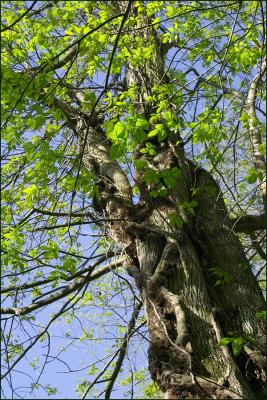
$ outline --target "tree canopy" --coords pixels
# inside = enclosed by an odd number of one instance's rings
[[[245,257],[261,291],[265,292],[265,223],[266,201],[265,144],[265,74],[266,70],[265,3],[260,1],[2,1],[2,66],[1,70],[2,116],[2,248],[2,394],[4,398],[48,398],[73,398],[63,389],[70,375],[77,398],[158,398],[163,395],[150,377],[146,353],[151,339],[146,329],[150,311],[143,311],[145,278],[128,266],[141,257],[136,243],[146,234],[177,238],[182,232],[197,243],[192,222],[200,216],[205,203],[207,215],[217,206],[228,211],[217,224],[227,224],[229,235],[238,236]],[[241,279],[231,275],[231,268],[210,262],[207,267],[215,288],[223,299],[222,287],[231,287],[232,281]],[[246,334],[232,335],[215,336],[219,346],[230,348],[236,358],[249,340]],[[207,171],[214,178],[205,185],[206,194],[216,199],[211,203],[202,197],[202,187],[197,185],[198,171]],[[161,290],[162,298],[182,311],[168,293]],[[261,306],[255,310],[256,320],[262,321],[265,314]],[[163,218],[159,225],[153,213],[157,208]],[[160,253],[168,248],[158,240]],[[159,274],[165,274],[163,262]],[[227,296],[235,295],[230,288]]]

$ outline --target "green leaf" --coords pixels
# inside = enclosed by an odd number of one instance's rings
[[[147,164],[148,163],[144,160],[140,159],[136,159],[134,162],[135,168],[138,172],[139,171],[145,168]]]
[[[247,182],[250,184],[255,183],[258,177],[258,174],[256,169],[254,168],[252,168],[249,172],[249,173],[246,177]]]
[[[259,146],[261,154],[265,156],[266,156],[266,145],[264,144],[260,144]]]
[[[233,353],[235,357],[239,355],[244,346],[245,343],[247,343],[247,341],[244,337],[240,336],[242,337],[236,337],[232,342],[232,347]]]
[[[149,154],[152,155],[152,156],[157,154],[156,150],[152,148],[151,147],[148,151]]]
[[[114,129],[114,122],[112,121],[108,121],[106,125],[106,133],[109,138],[111,136],[109,136]]]
[[[171,111],[167,111],[164,113],[164,117],[167,121],[171,121],[173,119],[173,115]]]
[[[139,143],[146,140],[147,139],[147,135],[145,131],[141,128],[138,128],[134,130],[132,134],[133,138],[135,141],[135,142]]]
[[[183,220],[176,212],[172,212],[168,214],[169,221],[171,226],[177,227],[180,228],[183,226]]]
[[[177,182],[175,177],[171,176],[165,176],[164,178],[163,176],[164,183],[169,187],[173,188],[177,187]]]
[[[216,346],[223,346],[228,345],[228,344],[233,342],[234,338],[225,337],[221,339],[220,339]]]
[[[167,136],[167,134],[165,130],[161,130],[163,131],[159,131],[158,134],[158,141],[160,142],[164,140]]]
[[[140,151],[142,154],[146,154],[148,151],[148,149],[146,148],[141,148]]]
[[[61,271],[59,271],[59,277],[65,280],[68,280],[69,278],[69,277],[65,272]]]
[[[142,178],[142,181],[146,183],[147,185],[153,183],[158,183],[159,181],[159,177],[155,171],[151,169],[146,171],[145,172]]]
[[[124,147],[123,145],[119,143],[116,143],[112,145],[110,149],[110,155],[112,160],[115,160],[122,156],[124,153]]]
[[[152,190],[149,192],[151,197],[154,198],[156,198],[160,196],[159,191],[157,190]]]
[[[181,170],[177,167],[173,167],[170,172],[172,176],[177,178],[181,176]]]
[[[260,319],[258,318],[266,319],[266,311],[264,310],[262,311],[260,311],[256,313],[256,318],[257,318]]]
[[[157,136],[159,131],[156,129],[153,130],[148,133],[148,137],[153,137]]]
[[[136,126],[143,129],[144,130],[148,130],[149,128],[149,123],[146,119],[142,118],[138,118],[136,121]]]
[[[190,202],[190,206],[193,208],[195,208],[198,204],[199,203],[195,200],[193,200]]]
[[[127,131],[126,132],[126,127],[124,123],[120,121],[118,121],[114,126],[113,130],[112,128],[111,130],[111,124],[109,125],[108,126],[106,131],[107,137],[114,141],[118,141],[118,139],[120,139],[125,138]]]

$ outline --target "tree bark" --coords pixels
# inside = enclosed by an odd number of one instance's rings
[[[206,171],[200,170],[197,174],[197,188],[209,183],[217,190],[216,196],[212,196],[204,190],[198,197],[198,207],[191,232],[176,232],[176,238],[170,228],[165,235],[166,242],[163,252],[157,244],[163,241],[163,235],[154,236],[154,251],[158,249],[155,271],[148,278],[147,286],[142,289],[150,335],[149,366],[152,378],[157,382],[167,398],[257,398],[261,392],[264,380],[264,326],[255,316],[257,309],[264,309],[264,300],[246,259],[239,241],[227,224],[227,212],[219,192],[219,187]],[[235,332],[240,336],[253,337],[256,342],[247,344],[238,357],[234,357],[229,347],[217,347],[217,342],[224,337],[229,336],[229,332]],[[147,268],[148,260],[151,256],[151,240],[147,241],[146,235],[138,239],[144,245],[139,247],[138,257],[141,271]],[[167,218],[165,204],[154,212],[153,225],[166,230],[162,219]],[[217,286],[211,267],[230,275],[228,280]]]

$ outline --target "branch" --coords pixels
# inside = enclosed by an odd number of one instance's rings
[[[16,20],[8,26],[7,26],[1,30],[1,33],[12,28],[15,25],[25,16],[28,14],[37,2],[37,0],[35,0],[29,8]]]
[[[45,215],[61,217],[68,217],[69,215],[68,213],[52,211],[39,209],[38,208],[34,208],[29,211],[29,213],[16,225],[23,225],[29,218],[33,213],[37,213]],[[93,220],[91,221],[96,223],[100,221],[97,220],[94,220],[94,215],[90,212],[81,213],[77,212],[78,213],[74,212],[70,216],[74,218],[79,217],[83,218],[84,217],[89,217]]]
[[[265,58],[261,64],[260,69],[258,73],[252,81],[248,92],[246,104],[247,111],[249,118],[249,131],[252,149],[253,162],[256,170],[262,173],[264,177],[266,176],[265,169],[265,159],[261,151],[261,147],[262,143],[261,139],[261,135],[259,127],[259,122],[256,114],[255,107],[255,103],[257,92],[258,86],[265,72],[266,68],[266,60]],[[261,193],[263,201],[265,212],[266,214],[266,189],[265,178],[259,183],[259,189]]]
[[[222,90],[223,94],[228,94],[232,95],[241,100],[245,101],[246,97],[244,93],[236,89],[227,87],[224,85],[220,85],[214,82],[209,79],[205,78],[199,74],[199,72],[194,68],[190,68],[184,73],[186,74],[190,72],[193,72],[198,78],[199,76],[198,83],[199,83],[203,82],[215,88]],[[260,108],[255,105],[254,105],[257,110],[265,116],[266,116],[266,112],[265,112]],[[220,96],[219,101],[221,98]],[[215,107],[214,105],[213,108]]]
[[[266,254],[262,248],[260,243],[257,239],[256,235],[253,233],[251,233],[250,236],[252,245],[258,254],[263,260],[267,260],[267,258]],[[258,274],[259,276],[261,272],[261,268],[256,274],[255,276],[258,277]],[[262,267],[265,268],[265,267],[266,266]]]
[[[47,333],[50,326],[58,317],[62,315],[70,309],[73,309],[74,305],[81,299],[79,298],[74,301],[73,301],[75,297],[76,297],[78,293],[69,299],[67,301],[56,314],[53,315],[48,323],[44,329],[39,333],[38,333],[34,339],[28,346],[18,357],[10,367],[8,371],[4,373],[1,377],[1,379],[5,378],[5,377],[14,367],[20,360],[24,358],[27,353],[35,344],[39,339]],[[68,308],[66,307],[70,304]]]
[[[2,126],[2,128],[6,126],[8,122],[10,117],[13,113],[19,103],[26,92],[28,88],[35,78],[40,72],[44,71],[47,66],[49,72],[50,71],[57,65],[62,66],[62,60],[69,60],[70,55],[78,52],[76,45],[79,45],[79,43],[92,33],[96,31],[114,19],[119,17],[124,14],[120,13],[109,18],[105,21],[92,29],[80,38],[75,41],[68,46],[58,54],[50,59],[49,61],[37,67],[32,68],[27,71],[29,72],[33,72],[32,76],[21,93],[19,97],[6,119]],[[56,64],[52,64],[54,67],[51,67],[51,64],[54,60]],[[60,57],[67,52],[67,54],[62,58]]]
[[[33,15],[38,15],[43,11],[49,8],[53,7],[54,3],[56,4],[56,1],[53,1],[50,3],[45,4],[38,9],[30,13],[30,17],[35,16]]]
[[[26,306],[22,307],[13,307],[1,308],[1,314],[23,315],[27,314],[42,307],[52,303],[58,300],[67,296],[77,290],[81,288],[83,285],[93,281],[108,273],[117,268],[126,260],[126,257],[122,257],[108,264],[94,272],[83,278],[78,279],[77,281],[72,283],[63,289],[51,295],[45,299],[35,303],[32,303]]]
[[[77,47],[75,45],[75,47],[68,49],[63,56],[58,56],[54,59],[51,59],[54,61],[51,65],[49,60],[47,67],[45,69],[46,72],[54,71],[62,67],[69,61],[73,59],[73,58],[78,52],[79,51]],[[40,67],[35,67],[37,68],[33,68],[32,70],[38,69]]]
[[[26,289],[33,288],[37,286],[41,286],[54,281],[58,279],[56,278],[48,278],[46,279],[45,279],[33,282],[28,282],[23,284],[10,286],[2,289],[0,291],[1,294],[7,293],[13,291],[22,291]],[[64,280],[69,281],[70,281],[87,273],[89,273],[93,271],[95,267],[96,267],[106,260],[114,256],[114,252],[110,252],[101,256],[94,264],[82,269],[82,270],[75,273],[71,275],[67,278]],[[86,262],[83,263],[84,266],[90,258],[86,258]],[[71,254],[71,253],[64,252],[64,253]],[[17,276],[15,273],[13,276]],[[92,279],[92,274],[90,274],[90,275]],[[46,295],[44,293],[44,295],[42,297]]]
[[[265,214],[261,214],[263,215],[246,215],[239,217],[231,219],[230,218],[230,223],[234,232],[239,233],[252,233],[258,230],[262,230],[266,229],[266,218]]]
[[[117,377],[119,373],[125,357],[128,344],[130,338],[133,332],[137,318],[142,307],[142,303],[141,302],[136,305],[129,323],[127,331],[124,336],[122,345],[120,349],[118,358],[116,362],[115,366],[105,393],[105,400],[109,400],[110,398],[111,392]]]
[[[76,45],[79,45],[81,42],[83,40],[92,33],[93,33],[114,19],[124,15],[123,12],[109,18],[105,21],[95,27],[88,32],[68,46],[57,55],[47,62],[42,66],[34,68],[31,70],[39,69],[37,70],[42,70],[46,67],[48,66],[48,71],[49,71],[60,68],[62,66],[70,59],[72,58],[70,54],[72,54],[76,53],[77,49]],[[56,61],[55,62],[52,69],[50,69],[51,63],[52,61]],[[64,54],[66,54],[62,58],[60,57]],[[63,64],[62,65],[64,59],[65,63]],[[67,57],[69,59],[66,61]]]
[[[235,89],[226,87],[227,86],[216,84],[218,83],[213,82],[209,79],[205,78],[199,74],[199,72],[194,68],[190,68],[184,73],[187,74],[193,72],[198,78],[198,83],[204,82],[211,86],[216,88],[222,90],[224,94],[229,94],[233,95],[241,100],[245,101],[245,95],[241,92]]]
[[[75,181],[70,204],[70,212],[72,212],[72,207],[74,199],[76,192],[76,188],[82,164],[89,135],[90,129],[90,123],[91,121],[97,106],[102,96],[106,91],[108,87],[108,82],[110,74],[112,64],[118,43],[122,30],[130,11],[132,1],[129,1],[126,9],[125,13],[119,15],[123,15],[120,27],[118,31],[112,51],[105,80],[104,88],[99,95],[94,104],[88,117],[88,121],[86,130],[81,148],[79,161],[78,170]],[[107,176],[113,180],[121,196],[122,196],[130,200],[131,196],[131,190],[128,179],[124,172],[121,169],[118,164],[109,161],[107,163],[108,169],[111,173],[106,173]],[[102,149],[104,147],[101,142]],[[116,179],[112,179],[113,178],[118,178]],[[101,159],[102,165],[103,163]]]
[[[56,229],[73,226],[81,225],[85,225],[95,223],[99,224],[99,222],[116,222],[127,221],[126,219],[120,218],[118,219],[103,219],[84,221],[80,220],[75,222],[69,222],[61,224],[54,225],[50,226],[40,227],[33,229],[34,232],[41,231]]]
[[[251,83],[250,87],[248,91],[247,97],[241,92],[235,89],[229,88],[223,85],[219,85],[200,75],[195,68],[191,68],[186,71],[185,74],[192,72],[198,77],[197,87],[199,83],[204,82],[218,89],[222,90],[224,94],[229,94],[233,95],[243,101],[245,104],[249,118],[248,122],[249,124],[249,132],[251,141],[253,161],[255,167],[257,171],[261,172],[265,176],[265,159],[261,151],[261,147],[262,143],[258,120],[256,113],[256,109],[261,112],[263,111],[257,107],[256,108],[255,102],[257,93],[257,89],[261,79],[265,72],[266,68],[266,59],[264,59],[261,64],[260,69],[258,73],[254,78]],[[259,187],[263,200],[264,208],[266,213],[266,188],[265,179],[263,178],[260,183]],[[266,114],[263,112],[264,116]]]

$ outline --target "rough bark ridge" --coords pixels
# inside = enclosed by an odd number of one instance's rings
[[[264,300],[244,254],[240,242],[231,229],[226,210],[218,185],[208,172],[196,166],[185,157],[180,137],[171,133],[159,146],[158,156],[150,158],[150,167],[156,171],[178,167],[181,172],[175,189],[170,189],[166,198],[152,199],[140,173],[135,177],[142,196],[138,205],[132,203],[131,188],[126,175],[117,162],[111,160],[109,154],[109,144],[97,118],[93,121],[56,99],[56,105],[62,109],[68,117],[70,125],[77,135],[81,146],[89,126],[89,133],[82,161],[89,170],[93,169],[98,179],[101,209],[106,218],[126,218],[128,223],[114,222],[108,225],[110,236],[119,243],[127,257],[126,268],[133,277],[142,294],[150,337],[149,366],[151,376],[165,394],[165,398],[259,398],[262,393],[264,379],[264,325],[255,315],[257,310],[264,308]],[[156,32],[151,27],[141,32],[144,43],[154,37],[155,54],[154,62],[139,68],[127,64],[126,85],[137,87],[137,112],[149,117],[153,112],[153,105],[148,107],[144,101],[155,83],[168,83],[163,64],[164,49],[159,43]],[[229,346],[217,347],[218,340],[231,334],[246,337],[248,341],[238,357],[234,356]],[[192,188],[199,188],[194,200],[198,202],[194,218],[185,211],[185,203],[191,201]],[[170,212],[179,214],[183,221],[183,228],[177,229],[168,223]],[[215,270],[221,270],[228,274],[229,278],[227,283],[215,287]],[[137,149],[135,157],[141,157]],[[122,9],[125,2],[120,2]]]

